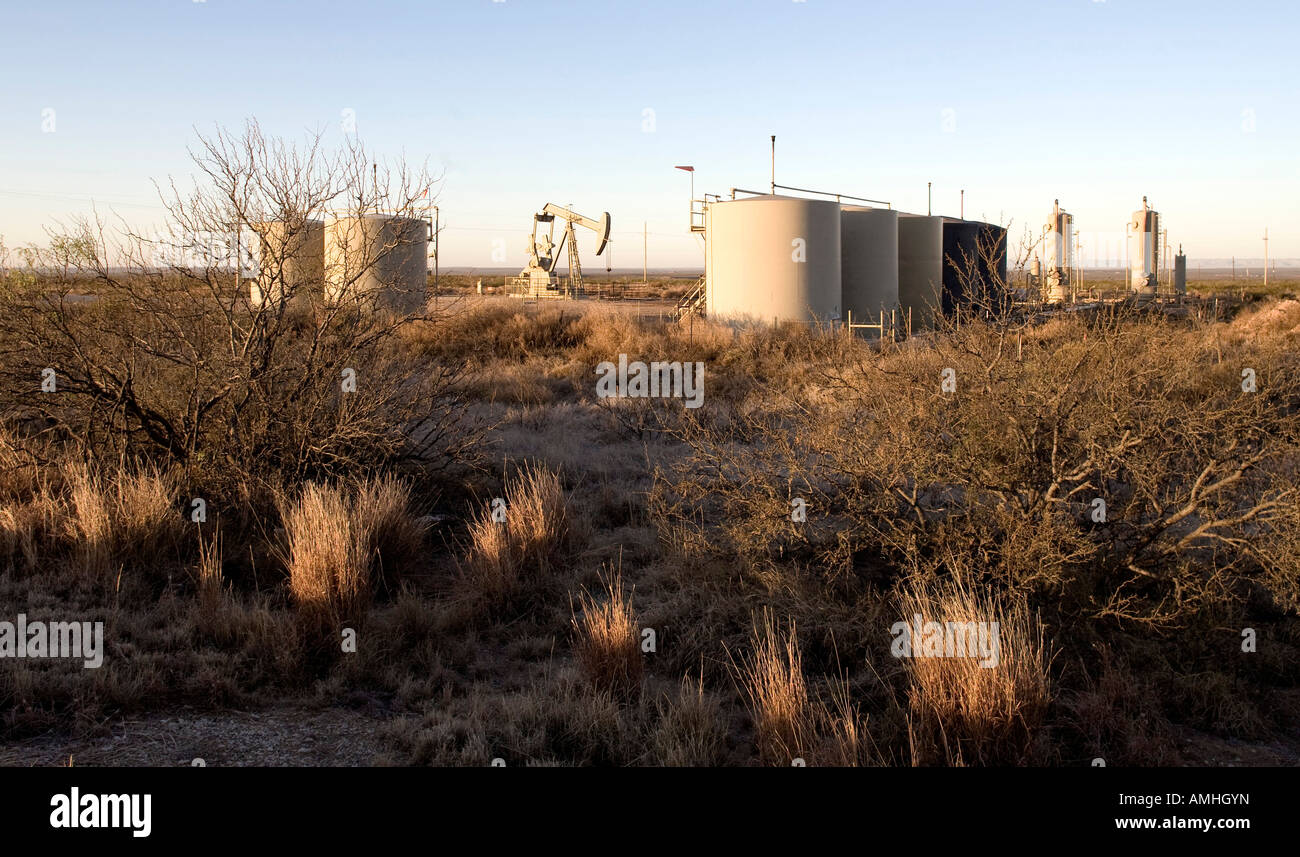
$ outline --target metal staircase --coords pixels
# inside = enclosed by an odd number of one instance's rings
[[[701,316],[705,315],[706,296],[705,277],[701,276],[692,288],[677,302],[674,313],[676,319],[681,320],[693,314],[697,314]]]

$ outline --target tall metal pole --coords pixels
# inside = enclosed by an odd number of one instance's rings
[[[435,214],[434,239],[435,282],[435,295],[437,294],[439,286],[440,244],[440,212],[438,206],[434,206]]]
[[[927,216],[932,215],[932,182],[927,182]]]
[[[1132,291],[1133,285],[1133,281],[1131,269],[1129,234],[1132,226],[1132,222],[1126,222],[1125,231],[1125,244],[1124,271],[1123,275],[1124,279],[1126,292]]]
[[[643,221],[643,283],[648,285],[648,223]]]
[[[964,221],[964,189],[962,189],[960,193],[961,193],[960,211],[960,216]]]
[[[1268,241],[1268,229],[1266,228],[1264,232],[1264,239],[1263,237],[1265,254],[1264,277],[1264,285],[1267,290],[1269,277],[1269,264]]]
[[[1082,290],[1083,278],[1083,261],[1081,255],[1081,244],[1079,236],[1076,231],[1076,252],[1074,262],[1074,268],[1072,280],[1072,301],[1077,301],[1079,292]]]
[[[771,134],[772,161],[771,170],[771,194],[775,196],[775,142],[776,136]]]

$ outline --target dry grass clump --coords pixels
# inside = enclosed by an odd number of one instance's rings
[[[1022,598],[982,593],[964,579],[920,580],[903,589],[897,599],[902,619],[910,628],[919,614],[927,641],[931,623],[988,623],[996,623],[996,665],[984,666],[989,661],[967,647],[966,656],[943,656],[927,649],[913,638],[911,656],[902,660],[910,681],[908,696],[909,734],[914,765],[1021,764],[1034,762],[1050,698],[1048,666],[1050,657],[1042,626]]]
[[[525,577],[545,572],[553,566],[569,545],[573,530],[570,509],[559,475],[539,465],[526,465],[506,481],[504,520],[496,520],[500,508],[489,505],[469,524],[470,548],[461,572],[479,595],[494,603],[502,601],[514,593]]]
[[[345,491],[338,487],[309,483],[295,501],[288,503],[281,511],[288,548],[288,564],[291,591],[299,606],[309,612],[322,612],[335,617],[351,617],[368,605],[371,593],[368,545],[353,530],[352,508]]]
[[[423,533],[409,515],[410,496],[407,487],[389,477],[360,484],[353,492],[340,485],[307,484],[296,500],[281,498],[280,504],[287,545],[286,563],[290,577],[290,590],[303,612],[330,622],[359,621],[366,611],[380,577],[377,571],[395,566],[394,560],[412,555],[418,548]]]
[[[604,589],[603,599],[598,599],[585,590],[579,596],[580,616],[575,613],[572,622],[575,635],[574,652],[582,672],[593,688],[624,697],[633,695],[640,690],[643,671],[643,658],[640,649],[640,630],[630,597],[624,588],[621,572],[613,572],[602,578]]]
[[[760,759],[769,764],[790,765],[794,759],[804,757],[813,747],[815,740],[815,713],[804,676],[795,623],[791,622],[786,630],[779,630],[770,611],[764,611],[762,621],[755,620],[752,633],[753,649],[736,667],[753,718]]]
[[[799,759],[803,765],[850,766],[880,764],[880,754],[866,727],[866,722],[852,698],[847,680],[840,678],[829,681],[829,700],[811,691],[803,670],[803,661],[795,622],[791,620],[785,630],[779,629],[770,612],[765,609],[761,620],[755,619],[751,634],[752,652],[733,667],[749,705],[760,761],[773,765],[792,765]]]
[[[33,478],[23,495],[7,492],[0,508],[0,569],[8,568],[30,572],[38,567],[42,555],[48,544],[58,540],[62,534],[67,510],[65,502],[45,476]]]
[[[702,677],[697,681],[684,679],[675,698],[661,698],[656,705],[656,725],[650,737],[652,757],[657,764],[668,767],[701,767],[721,764],[726,746],[726,725],[718,699],[706,691]]]
[[[213,617],[219,612],[224,602],[225,596],[223,569],[223,559],[220,535],[216,534],[209,540],[204,542],[200,534],[199,549],[199,559],[196,572],[196,586],[201,617]]]
[[[37,566],[42,533],[46,531],[48,521],[47,508],[35,503],[23,503],[0,507],[0,559],[10,568],[31,571]]]
[[[70,501],[70,530],[77,549],[77,559],[84,572],[93,578],[103,577],[114,567],[128,564],[135,567],[155,569],[170,555],[175,555],[185,532],[185,520],[177,504],[176,480],[170,472],[147,468],[136,472],[122,471],[107,480],[87,465],[70,467],[65,477]]]
[[[866,720],[858,706],[853,700],[847,680],[842,679],[831,682],[829,703],[819,702],[817,710],[821,740],[814,755],[819,764],[839,767],[875,766],[883,764],[882,753],[868,730]]]
[[[352,509],[357,532],[366,534],[373,553],[378,587],[389,594],[397,592],[403,570],[418,560],[425,550],[426,526],[422,525],[412,511],[412,498],[410,488],[402,482],[391,477],[366,480],[358,486]]]

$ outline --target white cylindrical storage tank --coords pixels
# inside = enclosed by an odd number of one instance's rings
[[[841,259],[842,309],[845,319],[858,323],[874,323],[897,308],[899,297],[898,211],[857,206],[843,206],[841,214]]]
[[[258,310],[272,300],[291,295],[296,303],[322,297],[324,274],[324,242],[325,224],[322,220],[307,219],[299,222],[273,221],[254,224],[254,229],[259,236],[258,261],[258,277],[250,283],[250,305]]]
[[[842,318],[841,291],[841,229],[840,206],[837,202],[768,195],[709,203],[706,215],[706,299],[709,318],[732,322],[825,321]]]
[[[914,329],[933,327],[936,315],[942,310],[943,264],[943,217],[900,214],[898,221],[898,251],[899,299],[900,309],[911,314],[911,324]]]
[[[339,217],[327,222],[325,229],[325,301],[330,304],[352,300],[371,308],[380,307],[400,312],[422,312],[428,299],[427,266],[428,222],[419,218],[376,214],[372,215]]]
[[[1134,212],[1128,227],[1128,243],[1130,290],[1135,294],[1143,296],[1154,296],[1157,291],[1157,277],[1159,258],[1159,214],[1148,207],[1147,198],[1143,197],[1143,209]]]

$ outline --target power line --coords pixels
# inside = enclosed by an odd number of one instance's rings
[[[121,200],[102,199],[44,192],[0,189],[0,195],[54,200],[66,202],[76,202],[90,204],[102,203],[106,205],[161,210],[165,208],[160,202],[151,204]]]

